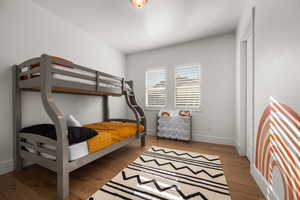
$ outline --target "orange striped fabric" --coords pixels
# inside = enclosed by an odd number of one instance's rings
[[[84,127],[90,128],[96,130],[98,133],[98,135],[92,138],[87,141],[88,145],[89,152],[95,152],[116,143],[133,136],[137,133],[136,132],[137,128],[135,123],[110,122],[100,122],[96,123],[84,125]],[[144,126],[140,125],[140,132],[144,131]]]
[[[256,167],[266,179],[271,186],[272,184],[272,172],[274,167],[278,167],[284,182],[284,189],[285,193],[284,196],[285,200],[300,200],[300,134],[300,116],[286,105],[277,102],[275,99],[271,98],[271,103],[265,110],[260,121],[256,141],[255,167]]]

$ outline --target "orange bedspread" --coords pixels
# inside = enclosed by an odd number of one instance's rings
[[[110,122],[100,122],[96,123],[84,125],[84,127],[90,128],[96,130],[98,133],[98,135],[88,140],[87,140],[89,152],[95,152],[116,143],[133,136],[136,134],[136,124],[134,123],[111,122]],[[144,128],[141,124],[140,128],[140,132],[141,132],[145,129]]]

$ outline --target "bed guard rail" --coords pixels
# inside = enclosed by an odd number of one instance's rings
[[[105,95],[114,95],[118,96],[122,95],[123,91],[123,78],[113,75],[98,71],[93,69],[78,65],[64,59],[44,54],[40,57],[34,58],[24,62],[18,66],[18,73],[19,87],[22,89],[41,89],[41,82],[51,85],[54,91],[56,90],[64,93],[63,88],[69,89],[69,93],[76,92],[76,90],[95,92],[101,92]]]

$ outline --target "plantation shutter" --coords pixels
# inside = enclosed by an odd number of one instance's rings
[[[146,106],[149,107],[162,107],[166,106],[166,102],[167,100],[166,96],[167,92],[167,87],[166,83],[167,79],[167,73],[166,69],[158,69],[160,70],[156,70],[148,71],[146,73]]]
[[[200,90],[200,67],[198,66],[185,66],[183,67],[177,67],[175,70],[175,103],[177,108],[196,108],[196,109],[200,107],[200,95],[201,97]]]

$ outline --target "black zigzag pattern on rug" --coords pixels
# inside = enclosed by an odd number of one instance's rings
[[[162,175],[158,173],[154,173],[143,170],[130,167],[128,167],[126,168],[135,171],[141,172],[145,174],[149,174],[154,176],[173,181],[183,184],[191,186],[196,187],[210,191],[221,194],[225,195],[229,195],[229,193],[227,192],[223,192],[223,190],[227,190],[229,189],[219,187],[214,185],[206,184],[207,185],[201,184],[203,185],[184,181],[182,180],[178,180],[178,179],[165,176]]]
[[[152,147],[151,149],[155,152],[162,152],[166,154],[172,153],[178,156],[181,156],[186,155],[194,159],[197,158],[203,158],[209,161],[215,161],[219,160],[219,158],[211,159],[208,158],[202,155],[199,155],[195,156],[191,155],[188,153],[179,153],[175,151],[167,151],[163,149],[155,149]]]
[[[153,172],[164,173],[168,175],[173,175],[174,177],[174,172],[169,170],[161,169],[149,166],[143,165],[136,163],[132,162],[134,163],[129,164],[129,166],[137,167],[140,168],[155,171]],[[184,177],[188,177],[190,181],[191,180],[196,179],[198,180],[207,182],[221,186],[224,186],[228,188],[229,187],[225,184],[210,180],[195,176],[193,176],[185,174],[178,172],[176,172],[176,176]]]
[[[215,163],[206,161],[202,161],[194,159],[184,158],[176,156],[161,154],[162,153],[157,153],[149,151],[146,151],[142,154],[147,155],[145,154],[155,155],[168,158],[171,158],[184,161],[195,163],[201,164],[205,164],[215,167],[222,167],[222,164],[218,163]]]
[[[146,153],[144,153],[143,156],[151,157],[160,159],[165,160],[171,161],[179,163],[187,164],[193,166],[201,167],[205,168],[210,169],[221,171],[222,171],[224,170],[220,167],[217,167],[205,164],[199,163],[201,164],[197,164],[187,161],[183,161],[179,159],[175,158],[176,159],[167,158],[162,156],[158,156]],[[161,153],[160,155],[162,155]]]
[[[124,181],[125,180],[136,179],[139,185],[143,185],[151,183],[153,183],[158,191],[163,192],[171,189],[175,189],[178,194],[184,199],[189,199],[194,197],[199,196],[203,199],[201,200],[208,200],[202,193],[198,192],[192,194],[186,195],[179,189],[177,185],[171,185],[167,187],[162,187],[157,183],[155,179],[153,179],[146,181],[142,181],[139,175],[130,176],[126,177],[126,175],[124,171],[122,171],[122,176]]]
[[[202,154],[174,149],[170,149],[157,146],[152,146],[136,159],[132,162],[113,178],[100,188],[89,200],[106,200],[110,199],[131,200],[135,199],[144,200],[173,200],[171,199],[194,200],[230,200],[230,191],[225,179],[225,175],[223,170],[223,166],[218,156]]]
[[[152,192],[144,191],[136,188],[130,187],[126,185],[113,181],[109,181],[110,185],[108,182],[105,186],[113,187],[110,184],[115,184],[114,189],[118,190],[122,192],[128,193],[133,196],[137,196],[142,199],[149,200],[153,199],[150,197],[154,197],[154,199],[165,200],[171,200],[157,195]],[[145,195],[140,195],[140,194],[144,194]],[[134,192],[131,192],[132,191]]]
[[[199,174],[200,173],[204,173],[211,177],[212,178],[217,178],[224,175],[223,173],[219,173],[219,174],[212,175],[208,172],[206,170],[202,169],[198,171],[195,171],[188,166],[176,167],[173,163],[169,162],[165,163],[159,163],[156,159],[146,160],[141,156],[138,158],[145,163],[154,162],[155,162],[157,166],[162,166],[169,165],[174,169],[176,170],[187,169],[195,175]]]

